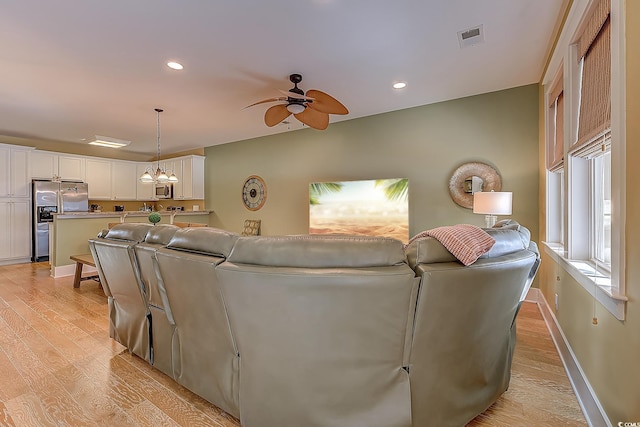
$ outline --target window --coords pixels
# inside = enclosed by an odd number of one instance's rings
[[[547,147],[546,159],[548,172],[547,177],[548,188],[547,195],[547,241],[555,242],[561,245],[564,243],[564,148],[564,104],[563,75],[562,64],[548,92],[546,123],[547,129],[546,135]]]
[[[624,89],[624,0],[592,0],[572,7],[549,65],[549,70],[556,70],[552,78],[546,77],[545,93],[547,104],[546,124],[547,170],[547,220],[546,251],[580,284],[619,319],[623,320],[625,311],[624,256],[624,200],[625,186]]]
[[[570,149],[570,156],[588,161],[587,177],[583,176],[585,170],[577,167],[575,171],[570,169],[573,178],[580,179],[588,178],[588,220],[586,224],[578,225],[576,229],[585,227],[588,234],[589,261],[593,262],[596,272],[603,263],[610,272],[611,258],[611,154],[611,52],[610,9],[609,0],[600,0],[595,9],[577,43],[577,51],[580,88],[578,95],[579,102],[577,135]],[[585,190],[576,188],[576,204],[581,203],[577,200],[584,197],[579,193]],[[575,217],[580,214],[580,209],[576,209],[576,216],[571,216],[572,222],[580,222],[580,218]]]
[[[592,249],[592,260],[597,266],[602,264],[609,272],[611,268],[611,153],[607,151],[604,155],[594,158],[591,162],[591,170],[593,190],[592,212],[590,216],[591,230],[591,235],[593,236]]]
[[[552,172],[558,172],[562,170],[564,165],[564,101],[563,78],[563,74],[561,71],[556,77],[548,96],[549,102],[547,113],[548,132],[547,133],[547,169]]]

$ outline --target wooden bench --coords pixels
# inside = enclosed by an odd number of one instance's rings
[[[82,280],[95,280],[99,282],[99,276],[97,275],[88,276],[83,278],[82,275],[83,265],[88,265],[93,267],[97,266],[96,265],[93,258],[91,254],[84,254],[74,255],[70,256],[70,259],[76,262],[76,266],[73,287],[78,289]]]

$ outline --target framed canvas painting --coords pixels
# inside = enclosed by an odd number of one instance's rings
[[[408,178],[398,178],[394,179],[382,179],[332,182],[314,182],[309,185],[309,234],[339,234],[362,235],[392,237],[407,243],[409,236],[408,207]]]

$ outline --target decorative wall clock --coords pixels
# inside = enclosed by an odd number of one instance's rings
[[[256,175],[250,175],[244,183],[242,191],[242,197],[246,208],[253,211],[260,210],[266,201],[267,193],[265,182],[262,178]]]

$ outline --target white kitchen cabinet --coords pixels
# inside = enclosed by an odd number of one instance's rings
[[[31,154],[30,164],[31,174],[31,178],[36,179],[49,179],[59,178],[63,180],[85,181],[86,158],[82,156],[35,150]]]
[[[31,177],[34,179],[45,179],[50,180],[59,175],[58,166],[59,155],[57,153],[35,150],[31,154],[30,158],[31,170]]]
[[[29,157],[31,149],[19,146],[0,144],[0,197],[21,197],[28,198],[30,194],[30,181],[31,183]]]
[[[106,159],[92,158],[86,160],[86,181],[88,185],[88,189],[89,199],[94,200],[112,200],[111,187],[111,161]]]
[[[136,200],[144,201],[148,201],[157,200],[155,196],[155,183],[142,183],[139,179],[142,174],[146,171],[150,171],[151,174],[153,174],[155,164],[149,163],[137,163],[136,168]]]
[[[178,184],[174,184],[174,193],[173,198],[176,200],[197,200],[204,199],[204,156],[191,155],[173,159],[174,166],[181,174],[175,173],[180,181]]]
[[[184,200],[184,184],[185,180],[183,170],[183,164],[182,159],[174,159],[172,169],[179,181],[177,183],[173,183],[173,187],[172,191],[174,200]]]
[[[138,180],[136,164],[135,162],[122,161],[111,161],[111,200],[136,200],[137,184]]]
[[[29,260],[31,255],[30,222],[30,202],[28,198],[10,198],[6,199],[0,199],[0,233],[3,237],[3,241],[0,247],[0,263],[15,262],[25,262]]]
[[[178,174],[176,167],[177,163],[179,168],[180,166],[180,161],[178,160],[177,162],[173,159],[169,159],[165,160],[161,160],[159,164],[160,165],[160,169],[164,171],[169,177],[172,173],[175,174],[178,179],[180,179],[180,175],[179,177]],[[157,163],[156,162],[156,167],[154,168],[154,172],[155,171],[157,167]]]
[[[94,200],[136,200],[137,180],[137,166],[135,162],[122,161],[96,158],[86,158],[86,181],[88,185],[89,199]]]
[[[160,168],[165,171],[168,175],[170,175],[174,169],[174,163],[173,159],[168,159],[166,160],[161,160],[159,164],[160,164]],[[157,167],[157,162],[156,164],[156,169]]]
[[[86,167],[86,158],[80,156],[64,155],[60,155],[58,159],[58,176],[64,180],[85,181],[86,175],[85,169]]]
[[[151,201],[158,200],[155,196],[155,184],[142,184],[138,178],[148,169],[153,175],[158,167],[158,162],[137,162],[104,158],[83,156],[36,150],[32,154],[29,164],[31,171],[28,182],[32,177],[38,179],[52,179],[55,175],[64,180],[75,180],[87,182],[89,186],[89,199],[94,200],[130,200]],[[173,184],[173,200],[204,200],[204,168],[205,156],[189,155],[159,161],[159,166],[169,174],[174,173],[180,182]],[[0,181],[0,198],[3,193],[7,198],[11,193],[7,190],[3,192],[3,183],[8,182],[7,178]],[[9,160],[4,160],[0,151],[0,164],[6,164]],[[6,167],[0,174],[8,173]]]

